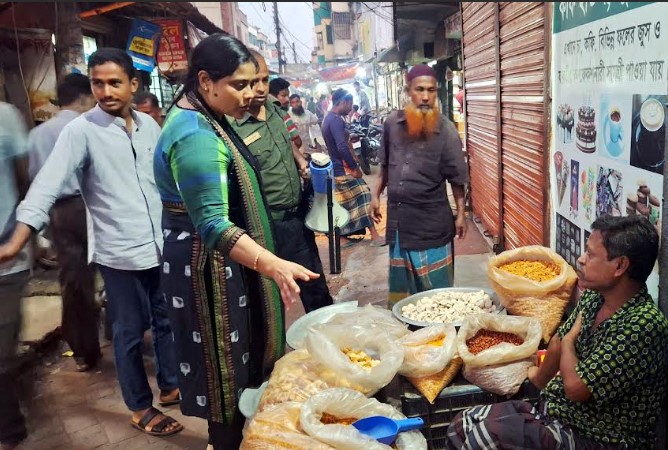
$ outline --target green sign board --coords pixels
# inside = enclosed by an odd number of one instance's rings
[[[554,2],[554,14],[553,33],[557,33],[592,22],[654,3],[655,2]]]

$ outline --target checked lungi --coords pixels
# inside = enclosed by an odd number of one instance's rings
[[[422,250],[412,250],[401,248],[399,244],[399,233],[397,231],[394,242],[390,244],[389,294],[388,305],[390,309],[399,301],[413,294],[433,289],[453,287],[454,279],[454,270],[452,248],[452,242],[441,247]]]
[[[586,450],[621,449],[626,447],[612,444],[600,444],[580,435],[572,429],[547,416],[545,401],[535,405],[528,402],[513,400],[495,404],[478,406],[468,409],[457,415],[449,426],[445,448],[449,450],[490,450],[494,449],[541,450]]]
[[[340,232],[342,236],[354,234],[366,234],[366,228],[371,227],[373,223],[371,217],[371,193],[370,189],[364,180],[360,178],[355,178],[350,175],[339,176],[334,178],[335,184],[335,197],[337,202],[345,209],[349,212],[350,218],[349,222],[342,228]]]

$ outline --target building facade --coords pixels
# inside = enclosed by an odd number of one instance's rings
[[[312,6],[314,18],[314,42],[313,63],[322,66],[334,66],[340,63],[349,61],[357,58],[359,45],[355,24],[355,14],[352,8],[352,4],[347,2],[313,2]]]
[[[249,41],[249,30],[247,17],[239,7],[238,2],[191,2],[197,9],[214,24],[229,34],[235,36],[245,44],[248,45]]]

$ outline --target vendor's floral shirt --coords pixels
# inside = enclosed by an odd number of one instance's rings
[[[565,425],[573,427],[578,433],[601,443],[613,443],[624,444],[633,449],[645,449],[654,448],[656,422],[666,390],[667,382],[668,322],[644,287],[609,319],[592,329],[596,315],[605,300],[599,293],[589,290],[585,291],[574,311],[557,332],[562,338],[572,327],[579,313],[582,312],[582,327],[575,346],[579,361],[575,370],[591,392],[593,397],[587,402],[572,402],[566,398],[562,376],[557,376],[546,386],[541,395],[546,402],[548,415]]]

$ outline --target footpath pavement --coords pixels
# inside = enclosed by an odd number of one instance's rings
[[[183,416],[177,406],[161,409],[179,420],[186,427],[182,433],[166,438],[152,437],[129,426],[130,415],[124,405],[116,378],[110,342],[101,337],[103,359],[95,371],[84,373],[75,372],[73,358],[62,356],[68,349],[66,344],[57,339],[60,320],[60,297],[55,271],[39,271],[31,282],[24,300],[24,350],[33,357],[21,375],[21,395],[29,429],[29,437],[17,450],[88,450],[92,449],[145,450],[205,450],[207,446],[207,425],[204,420]],[[387,295],[388,247],[371,247],[368,233],[364,241],[342,251],[342,272],[336,275],[329,273],[328,240],[323,236],[318,236],[317,240],[330,290],[336,302],[358,300],[360,305],[371,304],[386,306]],[[487,287],[486,262],[490,254],[490,246],[471,220],[467,238],[456,244],[455,268],[455,285]],[[145,359],[149,380],[157,400],[158,391],[155,381],[149,338],[147,333]],[[286,316],[288,326],[304,313],[300,304],[288,309]],[[49,345],[44,343],[44,336],[51,337]],[[384,235],[384,227],[379,227],[380,234]]]

